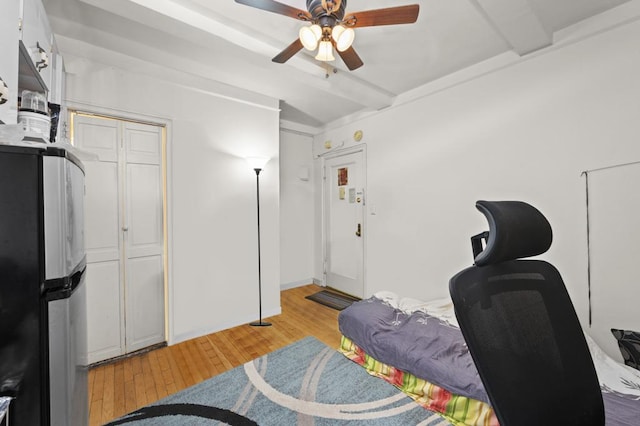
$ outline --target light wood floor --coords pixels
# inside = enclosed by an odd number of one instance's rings
[[[339,348],[340,336],[337,325],[337,311],[303,298],[322,289],[318,286],[310,285],[284,291],[281,295],[282,314],[267,319],[273,327],[254,327],[244,325],[177,344],[109,364],[92,368],[89,373],[90,425],[101,425],[134,410],[277,349],[308,336],[314,336],[331,347]]]

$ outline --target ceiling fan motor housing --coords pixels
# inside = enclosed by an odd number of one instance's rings
[[[321,26],[324,26],[322,22],[321,23],[321,18],[327,17],[332,17],[334,25],[336,21],[340,21],[344,18],[347,0],[341,0],[338,10],[335,11],[329,15],[323,6],[323,0],[306,0],[307,9],[314,19],[318,21]]]

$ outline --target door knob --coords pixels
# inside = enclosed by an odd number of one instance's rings
[[[357,237],[361,237],[362,233],[361,234],[362,229],[360,228],[362,228],[360,223],[357,224],[357,229],[355,233],[355,234]]]
[[[127,232],[129,230],[128,227],[124,227],[123,226],[122,231]]]

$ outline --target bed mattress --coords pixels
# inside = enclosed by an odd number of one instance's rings
[[[387,371],[391,368],[396,376],[401,373],[403,382],[418,379],[454,395],[478,401],[489,407],[489,400],[457,324],[450,299],[427,302],[411,299],[402,299],[390,292],[381,292],[370,298],[353,304],[339,314],[339,327],[342,334],[347,340],[343,342],[343,353],[367,368],[370,372],[386,379],[402,389],[404,383],[399,383],[397,378],[390,378],[370,367],[377,362],[379,370]],[[586,335],[601,385],[606,414],[606,424],[610,426],[638,425],[640,417],[640,372],[617,362],[607,355]],[[446,416],[455,424],[497,424],[495,416],[487,415],[485,410],[483,421],[479,423],[467,416]]]

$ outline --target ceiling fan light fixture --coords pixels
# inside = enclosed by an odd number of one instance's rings
[[[321,61],[333,61],[336,59],[333,55],[333,51],[331,42],[326,40],[322,40],[319,44],[318,52],[314,59]]]
[[[336,43],[336,47],[338,51],[342,52],[348,49],[352,44],[354,40],[355,36],[355,31],[351,28],[347,28],[342,25],[336,25],[332,30],[332,37]]]
[[[318,43],[322,36],[322,30],[318,24],[312,24],[314,25],[302,27],[299,32],[299,38],[305,48],[312,51],[318,47]]]

